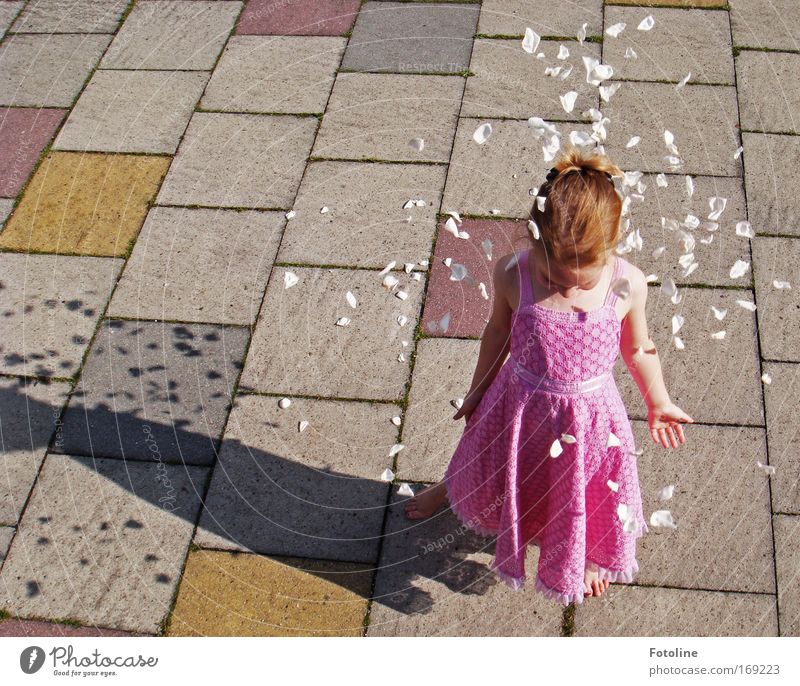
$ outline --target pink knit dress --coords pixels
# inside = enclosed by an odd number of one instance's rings
[[[539,552],[535,589],[565,605],[584,602],[584,568],[597,569],[600,579],[629,583],[639,568],[635,558],[636,540],[649,530],[643,515],[632,427],[611,371],[619,354],[620,322],[614,305],[618,296],[609,288],[602,308],[586,312],[559,311],[534,303],[527,250],[518,254],[517,267],[520,279],[520,305],[513,315],[510,355],[493,380],[469,420],[444,476],[450,506],[463,524],[480,534],[496,536],[495,557],[490,567],[516,590],[525,584],[525,553],[530,542],[538,546]],[[627,271],[629,263],[616,255],[612,283]],[[561,453],[552,458],[551,447],[558,438]]]

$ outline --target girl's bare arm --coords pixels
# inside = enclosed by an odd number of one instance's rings
[[[513,255],[502,257],[495,265],[493,273],[493,309],[482,336],[479,354],[469,394],[481,394],[487,389],[502,366],[510,349],[512,316],[513,312],[509,300],[509,291],[513,286],[513,278],[517,273],[516,268],[506,271],[506,267]]]

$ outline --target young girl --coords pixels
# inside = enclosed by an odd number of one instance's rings
[[[643,513],[632,428],[611,371],[620,352],[646,401],[651,439],[667,448],[685,442],[682,424],[694,420],[671,402],[664,385],[658,354],[648,332],[645,314],[647,284],[642,271],[611,251],[621,238],[620,223],[622,200],[611,178],[623,173],[603,155],[569,149],[556,160],[531,211],[533,239],[530,249],[501,258],[494,270],[494,309],[484,332],[472,387],[454,418],[466,417],[466,427],[442,481],[408,500],[405,514],[413,520],[428,517],[447,501],[463,524],[483,535],[496,535],[495,557],[491,566],[500,578],[519,590],[525,581],[525,554],[529,542],[540,547],[535,589],[565,605],[602,594],[610,582],[630,582],[639,568],[635,558],[636,540],[649,530]]]

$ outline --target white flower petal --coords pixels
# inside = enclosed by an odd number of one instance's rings
[[[567,433],[563,433],[561,436],[561,440],[567,444],[571,444],[576,443],[577,439],[572,435]]]
[[[620,22],[614,24],[606,29],[605,33],[614,38],[617,38],[625,28],[627,24],[624,22]]]
[[[637,58],[637,54],[633,48],[629,46],[626,50],[624,57],[627,59],[635,59]]]
[[[536,199],[537,207],[539,211],[540,212],[544,212],[545,208],[546,200],[546,196],[537,196]]]
[[[394,478],[395,474],[389,467],[382,472],[380,476],[380,480],[384,482],[391,482]]]
[[[560,99],[563,109],[568,113],[572,112],[578,95],[577,91],[570,91],[565,94],[560,96]]]
[[[621,446],[621,441],[614,433],[610,431],[607,439],[606,448],[617,446]]]
[[[587,35],[587,31],[588,23],[584,23],[578,31],[577,34],[578,41],[582,44],[585,40]]]
[[[491,298],[490,297],[487,291],[486,286],[484,282],[480,282],[479,285],[479,290],[481,294],[482,297],[487,300]]]
[[[756,304],[752,302],[744,300],[736,300],[736,303],[740,305],[743,308],[748,310],[752,312],[756,310]]]
[[[681,338],[675,336],[673,339],[674,344],[676,348],[676,349],[681,350],[685,349],[685,347],[684,343]]]
[[[609,102],[611,98],[614,94],[621,86],[621,82],[616,82],[607,86],[600,85],[599,92],[602,100],[605,102]]]
[[[607,486],[614,492],[618,492],[619,488],[619,484],[609,479],[607,482]]]
[[[692,177],[687,175],[685,178],[687,197],[690,198],[694,195],[694,183]],[[699,226],[699,221],[698,224]]]
[[[659,490],[657,496],[660,501],[664,501],[668,500],[672,498],[674,493],[674,485],[668,485]]]
[[[708,220],[715,221],[719,219],[727,204],[727,198],[713,196],[708,200],[711,211],[708,216]]]
[[[294,273],[290,271],[286,271],[284,275],[284,288],[287,289],[293,286],[298,283],[299,277]]]
[[[424,148],[424,139],[420,138],[414,138],[409,141],[409,145],[418,152],[421,152]]]
[[[480,145],[486,142],[492,133],[492,127],[490,123],[484,123],[478,127],[475,131],[473,135],[473,140]]]
[[[764,471],[767,475],[771,476],[775,474],[776,468],[775,466],[770,465],[759,462],[757,462],[757,466]]]
[[[296,211],[292,210],[289,210],[285,215],[286,220],[290,220],[296,216]]]
[[[669,510],[658,510],[651,513],[650,522],[651,526],[661,528],[661,527],[665,528],[676,529],[677,526]]]
[[[391,422],[396,426],[400,426],[402,422],[402,418],[398,415],[392,417]]]
[[[743,220],[736,223],[736,235],[750,238],[754,238],[755,235],[750,222]]]
[[[724,339],[726,334],[725,330],[720,330],[722,331],[716,332],[711,334],[711,338],[718,340],[720,340]]]
[[[773,280],[773,286],[777,289],[791,289],[791,287],[790,282],[786,281],[777,280]]]
[[[659,173],[656,178],[656,182],[658,186],[663,188],[668,186],[668,181],[666,175],[663,173]]]
[[[405,447],[404,444],[397,443],[399,444],[394,444],[389,453],[389,457],[392,457],[398,453]]]
[[[408,497],[414,496],[414,492],[409,484],[404,482],[399,487],[397,493],[402,496],[410,496]]]
[[[677,314],[672,317],[672,334],[675,335],[680,330],[683,325],[685,320],[684,316],[680,315],[681,314]]]
[[[739,146],[736,151],[733,159],[735,160],[739,158],[743,151],[743,147],[741,146]]]
[[[349,318],[345,317],[339,317],[335,323],[338,326],[347,326],[351,321]]]
[[[540,234],[538,226],[535,221],[529,219],[528,224],[528,228],[531,232],[535,240],[540,240]]]
[[[631,148],[635,146],[640,142],[641,138],[640,136],[632,136],[628,141],[626,145],[626,148]]]
[[[738,278],[744,275],[748,270],[750,266],[750,262],[738,259],[734,264],[730,270],[729,274],[731,278]]]
[[[678,91],[682,89],[688,82],[692,75],[690,71],[676,86],[675,90]]]
[[[765,372],[766,373],[762,374],[761,379],[765,384],[771,384],[772,380],[772,378],[770,374]]]
[[[712,305],[711,308],[712,309],[717,320],[721,320],[724,319],[727,313],[727,309],[719,309]]]
[[[284,409],[288,408],[291,404],[291,400],[289,398],[285,397],[281,399],[280,398],[279,404],[278,402],[280,409]]]
[[[648,31],[652,29],[655,23],[654,19],[652,15],[648,15],[641,21],[637,27],[638,30],[643,31]]]
[[[535,53],[540,43],[540,37],[532,28],[528,27],[526,29],[524,38],[522,44],[523,49],[527,52],[531,54]]]
[[[309,426],[309,422],[307,420],[303,420],[299,422],[298,427],[298,432],[302,432]]]
[[[557,457],[563,452],[563,448],[559,440],[555,439],[551,445],[549,453],[550,453],[550,457]]]
[[[569,50],[562,43],[559,48],[559,51],[557,55],[557,59],[564,60],[568,58],[570,54]]]

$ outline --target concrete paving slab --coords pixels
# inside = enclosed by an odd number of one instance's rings
[[[212,70],[219,54],[229,36],[243,3],[239,2],[218,2],[199,0],[163,0],[136,4],[126,18],[103,58],[100,66],[105,69],[153,69]]]
[[[688,84],[677,94],[673,84],[631,82],[624,82],[614,96],[601,109],[610,120],[606,152],[616,164],[627,170],[637,169],[646,172],[668,172],[670,164],[664,158],[670,154],[663,137],[664,129],[671,131],[683,162],[680,172],[687,174],[737,176],[742,175],[741,158],[735,161],[734,154],[739,145],[739,124],[737,114],[736,90],[732,87]],[[641,135],[641,142],[633,148],[625,148],[629,138]]]
[[[413,338],[425,287],[425,275],[418,282],[399,268],[390,274],[399,281],[390,292],[383,284],[384,277],[378,271],[290,267],[274,267],[253,337],[241,383],[243,389],[286,394],[307,394],[331,397],[388,400],[401,400],[409,374],[409,360],[413,346]],[[300,282],[286,290],[284,285],[286,271],[295,274]],[[357,306],[354,310],[344,297],[349,290],[356,297]],[[343,316],[351,320],[345,325],[335,325]],[[397,296],[398,291],[408,294],[405,300]],[[405,324],[401,326],[398,319],[405,316]]]
[[[728,0],[734,45],[761,48],[798,50],[797,38],[800,33],[800,17],[796,11],[796,5],[793,0]]]
[[[795,75],[800,69],[800,54],[742,50],[736,58],[737,77],[739,92],[739,103],[742,128],[757,131],[789,133],[800,134],[800,123],[797,118],[797,113],[800,108],[800,91],[795,84]]]
[[[605,28],[621,22],[627,26],[617,39],[604,33],[603,50],[603,62],[614,66],[614,78],[626,80],[679,82],[691,72],[689,83],[735,84],[735,80],[731,41],[730,25],[727,12],[698,9],[648,8],[646,12],[637,7],[621,7],[609,5],[605,9]],[[635,28],[646,15],[652,16],[655,23],[651,31],[640,31]],[[625,59],[628,46],[637,53],[636,59]]]
[[[464,430],[465,424],[463,419],[453,420],[456,409],[449,403],[456,398],[463,398],[469,390],[477,361],[480,347],[480,342],[456,339],[433,339],[423,338],[418,345],[402,438],[405,448],[398,456],[397,479],[434,482],[441,480]]]
[[[745,180],[748,202],[748,217],[755,233],[777,233],[785,235],[800,236],[800,200],[797,177],[794,171],[800,163],[800,137],[755,133],[743,133],[742,138],[747,172]]]
[[[0,271],[3,275],[3,287],[0,291],[0,310],[7,325],[0,348],[0,373],[46,377],[69,377],[77,372],[82,358],[123,265],[123,260],[86,257],[0,253]]]
[[[29,177],[44,148],[50,141],[67,111],[59,109],[50,109],[14,108],[0,108],[0,196],[14,198],[22,188]]]
[[[55,151],[47,154],[28,185],[14,213],[0,237],[0,248],[25,251],[29,250],[56,253],[76,253],[106,256],[124,256],[138,232],[170,162],[168,157],[67,152]]]
[[[313,264],[334,264],[384,268],[392,260],[400,264],[428,259],[436,228],[436,214],[439,208],[447,169],[438,165],[411,165],[319,161],[308,164],[293,207],[296,214],[287,224],[278,255],[278,261]],[[402,208],[412,199],[426,201],[425,207]],[[322,207],[329,207],[329,212],[321,213]]]
[[[737,300],[753,302],[752,292],[744,289],[684,288],[678,290],[683,302],[675,306],[659,286],[650,284],[646,306],[648,332],[658,351],[666,387],[671,399],[697,422],[756,425],[764,425],[756,325],[756,314],[738,305]],[[641,395],[622,359],[618,358],[614,372],[620,392],[631,417],[647,419],[647,409]],[[686,320],[676,335],[683,341],[684,349],[677,349],[672,332],[673,315],[681,315]],[[711,306],[728,311],[723,321],[716,318]],[[727,333],[721,340],[711,338],[711,334],[723,330]]]
[[[577,636],[654,636],[704,636],[717,637],[740,636],[778,636],[776,597],[769,595],[732,593],[612,584],[603,596],[591,600],[576,607],[575,624]]]
[[[300,181],[318,124],[316,117],[270,116],[261,115],[195,112],[184,135],[181,145],[160,190],[157,203],[164,204],[273,209],[290,208]]]
[[[654,510],[667,509],[673,514],[677,529],[653,527],[641,540],[637,557],[640,567],[637,583],[709,590],[775,593],[775,583],[768,477],[755,463],[766,460],[766,443],[764,431],[757,427],[695,425],[685,429],[686,443],[669,449],[653,443],[646,422],[636,420],[633,424],[637,447],[645,450],[637,460],[645,512],[648,520]],[[658,500],[658,491],[670,484],[675,486],[674,496],[666,502]]]
[[[99,34],[29,35],[8,35],[0,49],[0,105],[12,105],[18,107],[70,107],[111,40],[111,36]]]
[[[800,554],[798,554],[797,540],[800,535],[800,516],[775,515],[774,520],[778,593],[778,601],[780,609],[781,636],[800,636],[800,592],[798,592],[798,569],[800,565]]]
[[[580,113],[599,105],[598,89],[586,82],[583,56],[600,59],[600,46],[593,43],[568,42],[569,58],[563,61],[555,59],[562,41],[541,41],[538,50],[547,54],[547,59],[539,60],[522,50],[520,40],[476,39],[469,68],[474,75],[468,76],[461,117],[504,117],[524,119],[534,115],[553,121],[590,120]],[[573,72],[565,81],[545,74],[546,67],[572,65]],[[565,112],[559,97],[572,89],[578,93],[572,113]]]
[[[407,74],[374,74],[340,73],[337,77],[313,150],[314,157],[349,159],[370,159],[419,162],[448,162],[464,86],[464,78],[455,76],[426,76]],[[418,152],[408,141],[421,137],[424,141],[424,149]]]
[[[469,233],[469,239],[458,238],[444,228],[444,220],[440,223],[423,316],[422,331],[427,336],[444,336],[458,338],[480,338],[491,315],[494,299],[493,269],[499,259],[517,250],[524,250],[532,245],[526,222],[509,220],[494,220],[464,219],[457,229]],[[452,263],[464,265],[475,283],[451,280],[453,272],[443,261],[448,258],[452,259]],[[447,329],[443,331],[439,324],[448,313]],[[488,297],[484,298],[480,289],[480,283],[484,284]],[[486,241],[491,244],[489,258],[485,249]]]
[[[58,455],[48,455],[0,576],[0,605],[18,617],[44,619],[73,618],[81,622],[129,631],[156,633],[167,614],[186,556],[207,470],[201,469]]]
[[[558,36],[571,37],[576,35],[583,23],[587,23],[587,36],[601,35],[603,23],[603,0],[575,0],[555,6],[548,0],[483,0],[478,30],[480,34],[514,36],[523,36],[527,26],[543,36]]]
[[[39,0],[27,6],[14,23],[13,32],[54,34],[61,33],[114,33],[128,4],[128,0],[104,0],[100,3],[96,0]]]
[[[0,229],[4,225],[6,220],[11,213],[13,209],[14,205],[14,199],[8,198],[0,198]]]
[[[800,304],[796,280],[798,259],[800,259],[800,241],[792,238],[774,238],[758,236],[752,240],[753,264],[753,273],[755,281],[755,297],[757,305],[758,332],[761,345],[761,355],[767,359],[785,361],[800,361],[800,332],[798,328]],[[788,289],[776,288],[773,281],[788,281],[792,287]]]
[[[0,564],[4,560],[9,548],[12,539],[15,532],[15,528],[10,526],[0,526]]]
[[[0,472],[4,476],[0,482],[0,524],[13,525],[17,523],[38,473],[49,443],[54,434],[56,443],[60,440],[60,413],[65,404],[70,387],[67,383],[44,383],[20,378],[2,377],[0,381],[0,419],[3,429],[3,444],[0,456]],[[4,550],[3,541],[10,542],[10,531],[3,527],[0,531],[0,561]]]
[[[358,564],[289,558],[273,559],[257,555],[199,550],[190,552],[175,606],[167,632],[168,636],[361,636],[371,585],[371,567]]]
[[[255,322],[285,221],[282,213],[270,212],[155,207],[150,212],[110,304],[108,316],[145,319],[154,319],[248,325]]]
[[[178,72],[97,70],[84,90],[56,139],[52,148],[62,150],[155,153],[174,154],[183,133],[209,76],[208,72]]]
[[[634,5],[646,7],[663,5],[667,4],[671,6],[689,8],[693,7],[711,9],[725,9],[726,0],[667,0],[629,0],[613,0],[614,5]]]
[[[20,1],[12,1],[8,1],[0,2],[0,40],[4,37],[6,32],[11,26],[17,16],[24,6],[24,2]]]
[[[800,514],[800,458],[798,448],[798,439],[794,415],[796,411],[794,400],[797,396],[800,379],[797,374],[800,369],[797,365],[773,362],[762,362],[763,372],[770,375],[770,384],[764,383],[764,398],[767,421],[767,440],[769,448],[769,464],[775,467],[777,473],[771,480],[772,502],[773,512]]]
[[[320,113],[324,111],[347,40],[336,37],[256,36],[231,36],[203,96],[201,106],[206,109],[242,112],[284,113]]]
[[[316,0],[312,3],[302,0],[288,0],[278,3],[273,0],[249,0],[241,14],[236,30],[236,34],[250,34],[265,35],[269,34],[290,35],[323,35],[340,36],[350,31],[361,4],[360,0]]]
[[[502,217],[521,218],[528,216],[533,203],[529,190],[542,184],[553,162],[544,162],[541,141],[533,137],[526,121],[463,118],[459,120],[443,203],[447,210],[453,210],[469,215],[489,216],[495,214]],[[559,123],[557,127],[565,141],[572,130],[591,134],[591,128],[585,124]],[[493,131],[488,141],[479,146],[473,139],[474,131],[484,123],[490,123]]]
[[[242,363],[248,335],[247,329],[210,325],[104,320],[84,364],[81,377],[64,416],[61,445],[54,448],[59,453],[170,463],[206,465],[214,462],[217,444],[228,414],[232,390]]]
[[[735,225],[747,217],[742,178],[692,176],[694,194],[688,198],[685,175],[666,174],[667,188],[658,187],[655,175],[647,174],[641,177],[646,186],[643,201],[633,200],[630,207],[631,231],[638,229],[643,240],[643,250],[626,253],[623,257],[643,271],[645,275],[655,274],[660,281],[667,277],[672,278],[677,285],[698,284],[721,286],[747,286],[747,278],[730,278],[730,268],[739,258],[750,262],[750,251],[747,238],[736,234]],[[685,252],[682,242],[685,236],[682,231],[696,239],[692,251],[698,266],[687,277],[682,276],[687,270],[677,261]],[[707,218],[711,210],[709,199],[713,197],[721,197],[727,200],[723,213],[716,221],[718,228],[712,231],[705,225],[712,223]],[[662,226],[661,217],[674,220],[681,224],[679,232]],[[692,230],[683,225],[689,215],[696,217],[702,222],[697,229]],[[666,248],[659,257],[653,258],[652,251],[661,246]]]
[[[385,2],[366,2],[362,6],[355,23],[342,64],[342,69],[370,72],[430,73],[461,73],[468,68],[480,8],[480,4],[460,4]]]
[[[403,498],[395,495],[392,499],[381,558],[378,569],[367,636],[560,636],[564,607],[535,592],[530,584],[520,591],[515,591],[500,581],[488,567],[495,553],[493,539],[480,537],[470,532],[447,508],[428,520],[414,521],[404,519]],[[531,575],[535,573],[538,557],[538,548],[530,546],[525,565]],[[414,483],[415,493],[423,486]]]
[[[31,620],[9,619],[0,622],[0,637],[48,637],[58,638],[81,637],[122,636],[137,636],[146,635],[116,630],[84,626],[76,627],[71,625]]]
[[[195,539],[199,546],[281,555],[375,563],[377,559],[388,486],[379,479],[382,472],[393,464],[389,451],[397,441],[398,430],[390,421],[400,411],[398,405],[294,398],[288,408],[280,409],[277,397],[239,395],[229,421]],[[310,423],[302,433],[297,429],[302,419]]]

